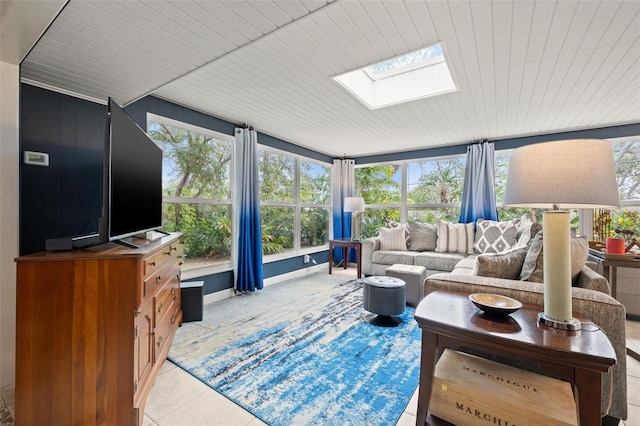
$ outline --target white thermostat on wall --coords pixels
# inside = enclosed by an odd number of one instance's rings
[[[45,153],[29,151],[24,151],[24,164],[34,165],[41,166],[49,166],[49,154]]]

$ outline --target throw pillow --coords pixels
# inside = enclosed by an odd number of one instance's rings
[[[456,252],[470,254],[474,252],[473,246],[474,240],[474,223],[463,224],[457,223],[451,223],[440,220],[437,220],[437,243],[435,251],[438,252]]]
[[[407,250],[406,237],[406,228],[403,226],[395,228],[380,228],[379,232],[380,240],[380,250],[399,250],[403,251]]]
[[[436,249],[437,241],[437,229],[435,225],[427,223],[413,222],[408,223],[409,239],[409,250],[416,251],[433,251]]]
[[[384,219],[383,219],[386,228],[397,228],[402,227],[406,229],[406,224],[403,224],[399,222],[391,220],[391,219],[386,218]],[[407,232],[405,234],[405,244],[408,248],[410,240],[410,235],[407,228]]]
[[[531,231],[531,227],[533,223],[528,217],[527,215],[523,215],[520,220],[517,229],[517,241],[514,248],[526,247],[532,236]]]
[[[476,223],[476,229],[474,247],[475,251],[482,253],[497,253],[509,250],[516,245],[517,239],[517,225],[512,221],[501,222],[492,220],[478,219]]]
[[[544,282],[544,265],[543,260],[544,256],[543,249],[543,233],[541,230],[533,237],[523,264],[519,279],[536,282]],[[587,239],[583,237],[571,237],[571,278],[573,284],[586,262],[589,248]]]
[[[480,254],[476,259],[473,272],[473,275],[508,279],[518,279],[529,247],[523,247],[500,253]]]

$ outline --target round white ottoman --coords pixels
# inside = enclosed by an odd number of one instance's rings
[[[363,279],[363,305],[364,309],[372,313],[366,317],[367,321],[374,325],[389,327],[393,327],[402,323],[402,319],[396,316],[403,313],[405,309],[406,299],[405,289],[406,285],[404,281],[398,278],[383,276],[371,276]]]
[[[406,304],[416,307],[424,297],[424,283],[426,279],[426,268],[422,266],[418,266],[402,264],[395,264],[385,269],[385,275],[401,279],[406,282]]]

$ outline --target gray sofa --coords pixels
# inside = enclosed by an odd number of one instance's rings
[[[362,241],[362,252],[361,256],[362,266],[362,273],[366,275],[384,275],[386,268],[394,264],[403,264],[421,266],[425,267],[427,271],[427,276],[437,273],[444,272],[451,272],[461,260],[469,258],[475,259],[477,253],[471,254],[429,251],[393,250],[381,250],[380,241],[380,237],[371,237]]]
[[[474,270],[477,266],[479,253],[453,253],[432,251],[398,250],[380,250],[380,237],[374,237],[363,240],[362,255],[362,272],[367,275],[384,275],[387,267],[397,263],[424,266],[427,270],[427,278],[424,284],[424,296],[436,290],[448,290],[472,293],[477,292],[486,292],[499,294],[514,298],[524,303],[543,305],[543,283],[519,279],[508,279],[474,275]],[[578,266],[574,278],[572,290],[573,310],[585,316],[603,329],[609,338],[616,352],[617,362],[603,378],[602,387],[602,407],[609,416],[621,419],[627,419],[626,322],[626,311],[622,304],[610,296],[611,292],[609,282],[595,271],[595,265],[584,261],[586,255]],[[524,251],[528,251],[531,246],[542,242],[534,240],[543,238],[541,233],[536,239],[533,235]],[[610,387],[611,389],[611,403],[609,404]]]

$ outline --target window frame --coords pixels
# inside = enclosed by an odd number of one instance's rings
[[[411,208],[416,209],[461,208],[461,202],[453,203],[408,203],[408,168],[410,163],[442,161],[460,158],[466,158],[466,154],[452,154],[442,156],[418,158],[412,159],[383,162],[369,163],[360,165],[356,164],[354,168],[363,168],[390,165],[399,165],[401,172],[401,180],[400,184],[401,192],[400,202],[392,204],[365,204],[365,209],[385,209],[398,208],[400,211],[400,223],[407,223],[408,213]],[[358,197],[362,194],[356,194]],[[462,178],[464,183],[464,175]]]
[[[149,133],[149,127],[152,122],[164,124],[190,132],[196,133],[222,140],[230,143],[230,148],[231,159],[229,163],[229,172],[230,188],[229,199],[200,198],[167,196],[163,196],[162,203],[175,204],[197,204],[217,206],[224,206],[229,208],[231,225],[231,247],[229,260],[224,262],[215,263],[191,269],[184,270],[181,277],[186,280],[222,272],[233,270],[235,262],[236,247],[237,243],[233,237],[237,225],[234,220],[234,212],[236,208],[234,199],[235,187],[235,164],[236,158],[234,146],[235,144],[235,137],[221,132],[173,119],[149,112],[147,112],[146,117],[147,121],[146,132]]]
[[[261,199],[260,204],[261,207],[290,207],[294,209],[294,240],[293,249],[278,253],[263,255],[263,263],[268,263],[309,254],[325,251],[329,249],[329,242],[332,238],[333,232],[332,197],[333,193],[332,176],[332,164],[323,162],[307,157],[258,143],[258,150],[266,151],[294,159],[294,192],[293,202],[283,202],[265,201]],[[300,196],[301,182],[301,163],[302,161],[316,164],[328,168],[329,180],[329,200],[328,204],[312,204],[307,202],[303,203]],[[303,208],[325,208],[329,210],[329,236],[325,244],[308,248],[301,248],[301,213]]]

